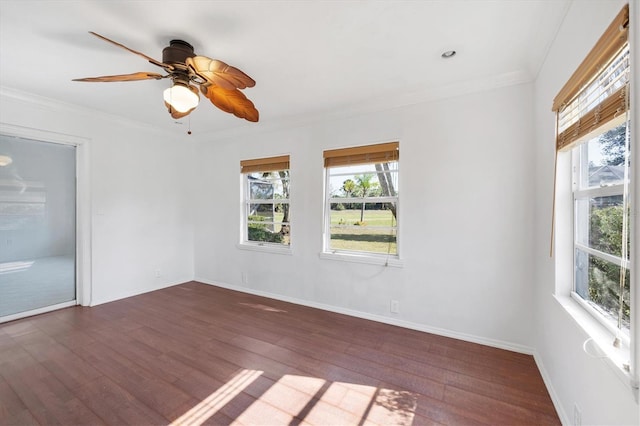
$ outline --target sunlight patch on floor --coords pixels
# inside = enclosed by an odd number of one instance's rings
[[[303,419],[313,424],[342,423],[372,425],[378,424],[383,425],[412,425],[417,400],[417,396],[409,392],[386,389],[380,389],[372,386],[360,385],[350,383],[334,382],[327,390],[313,409]]]
[[[288,424],[300,421],[304,424],[319,424],[408,425],[412,424],[417,403],[417,396],[410,392],[379,388],[371,386],[340,382],[330,382],[317,378],[292,375],[285,375],[275,383],[240,415],[235,420],[234,425],[247,425],[264,424],[265,420],[272,424]]]
[[[414,415],[417,405],[417,395],[407,391],[397,391],[389,389],[379,389],[374,402],[366,416],[364,424],[369,424],[371,423],[383,425],[411,425],[413,421]]]
[[[319,398],[317,402],[305,417],[304,420],[312,424],[360,424],[361,420],[365,419],[369,408],[373,401],[377,390],[376,387],[340,382],[334,382],[328,388]]]
[[[302,412],[325,383],[323,379],[302,376],[290,375],[284,375],[275,383],[239,416],[233,424],[242,424],[247,425],[258,424],[262,424],[267,420],[273,424],[289,424],[298,413]]]
[[[269,306],[263,304],[249,303],[242,302],[238,304],[245,306],[269,312],[279,312],[286,313],[287,311]]]
[[[260,376],[264,372],[255,370],[243,370],[235,376],[220,388],[180,417],[171,423],[172,426],[185,425],[194,426],[198,426],[202,424],[212,416],[220,409],[239,394]]]

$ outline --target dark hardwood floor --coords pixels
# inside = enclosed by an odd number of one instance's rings
[[[537,425],[560,423],[533,357],[470,343],[190,282],[185,284],[90,308],[74,307],[0,325],[0,424],[124,425],[201,424],[278,425],[372,425],[376,424]]]

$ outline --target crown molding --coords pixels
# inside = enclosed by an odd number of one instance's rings
[[[292,128],[303,127],[321,123],[346,119],[363,115],[402,108],[414,105],[429,103],[451,98],[532,82],[531,74],[523,70],[518,70],[497,75],[458,82],[442,86],[416,88],[393,96],[379,96],[361,102],[339,106],[335,110],[309,114],[304,114],[279,117],[269,122],[260,122],[258,126],[237,126],[221,130],[201,131],[194,140],[225,139],[279,131]],[[62,111],[72,114],[78,114],[144,129],[149,131],[165,133],[169,131],[178,135],[183,133],[184,128],[161,127],[104,112],[6,87],[0,85],[0,97],[5,97],[13,100],[38,106],[45,109],[58,112]]]
[[[71,115],[82,115],[94,118],[101,121],[109,121],[114,123],[146,130],[158,133],[167,133],[167,128],[160,128],[144,122],[133,120],[123,116],[107,113],[94,109],[46,97],[4,86],[0,86],[0,98],[6,98],[15,101],[44,109],[50,111],[67,113]]]

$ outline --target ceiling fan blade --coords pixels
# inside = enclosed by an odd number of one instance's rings
[[[195,107],[185,112],[180,112],[171,107],[171,105],[165,101],[164,103],[166,107],[172,118],[177,119],[179,119],[184,117],[188,115],[194,110],[195,110]]]
[[[147,60],[151,63],[158,66],[163,68],[168,71],[172,70],[173,66],[163,63],[152,58],[142,53],[129,48],[122,44],[114,41],[97,33],[90,31],[90,33],[99,38],[103,40],[113,44],[126,50],[132,53],[142,57]]]
[[[251,122],[259,122],[259,113],[252,102],[241,92],[237,89],[228,90],[214,85],[201,85],[201,91],[215,106],[224,111],[232,114],[237,117],[245,119]]]
[[[186,65],[190,70],[202,79],[212,84],[227,90],[238,89],[242,89],[255,86],[255,81],[245,73],[240,70],[221,61],[209,58],[205,56],[197,56],[186,58]]]
[[[167,77],[160,74],[147,72],[137,72],[137,73],[118,75],[105,76],[85,78],[75,79],[71,81],[94,82],[108,82],[131,81],[136,81],[141,80],[154,79],[158,80]]]

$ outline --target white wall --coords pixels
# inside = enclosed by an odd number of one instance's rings
[[[162,133],[151,128],[134,125],[123,120],[90,114],[84,111],[9,91],[4,89],[0,101],[0,122],[53,134],[57,133],[88,139],[90,179],[92,274],[92,304],[98,304],[190,280],[193,276],[193,223],[191,211],[191,188],[194,176],[190,164],[193,160],[194,144],[181,135]],[[160,277],[156,277],[156,271],[160,271]]]
[[[196,203],[195,279],[382,319],[397,320],[406,325],[525,351],[532,346],[532,214],[533,208],[532,85],[524,84],[449,99],[289,129],[199,142],[197,149],[198,199]],[[400,140],[400,248],[405,267],[396,268],[319,259],[322,242],[323,194],[323,150],[327,149]],[[240,160],[289,153],[291,157],[292,242],[293,256],[238,250],[240,222]],[[400,301],[400,314],[393,316],[388,312],[391,298]],[[248,283],[242,284],[242,273],[247,273]]]
[[[535,228],[535,306],[536,337],[535,344],[539,360],[550,382],[550,390],[555,396],[563,422],[573,422],[574,404],[582,411],[582,424],[640,424],[638,405],[629,386],[622,381],[605,361],[588,356],[582,349],[582,344],[588,337],[554,297],[555,287],[555,259],[549,257],[551,210],[553,183],[555,117],[551,110],[552,100],[595,43],[625,2],[605,0],[601,1],[574,1],[566,17],[535,84],[535,155],[536,165]],[[640,50],[636,46],[635,55],[640,54]]]

